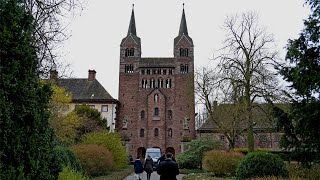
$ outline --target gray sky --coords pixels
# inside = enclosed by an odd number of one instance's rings
[[[265,27],[269,33],[273,34],[282,58],[284,58],[285,51],[284,48],[288,39],[292,39],[297,37],[303,27],[303,20],[309,15],[309,7],[303,6],[304,0],[222,0],[218,1],[214,0],[163,0],[159,1],[153,0],[88,0],[80,16],[78,16],[70,23],[71,36],[65,43],[63,48],[64,60],[71,64],[70,70],[73,71],[73,76],[77,78],[87,78],[88,70],[94,68],[97,72],[97,79],[114,98],[118,98],[118,82],[120,43],[122,39],[126,36],[128,29],[132,6],[133,2],[134,5],[137,34],[141,39],[142,53],[142,57],[173,57],[173,40],[177,36],[182,13],[182,3],[185,2],[185,10],[189,36],[193,39],[195,47],[194,51],[195,55],[194,59],[196,68],[206,66],[218,49],[222,47],[222,42],[225,36],[225,32],[222,28],[226,16],[249,11],[256,11],[259,15],[260,26]]]

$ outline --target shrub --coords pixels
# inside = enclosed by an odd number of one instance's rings
[[[201,138],[190,141],[187,145],[188,150],[187,150],[183,153],[182,153],[177,156],[177,160],[179,164],[180,168],[184,168],[189,169],[198,168],[202,169],[202,161],[204,153],[205,152],[210,150],[219,148],[221,146],[220,143],[209,138]]]
[[[128,156],[124,146],[122,145],[120,136],[116,133],[98,132],[94,132],[96,133],[91,133],[86,135],[83,140],[83,143],[88,144],[95,144],[100,145],[104,147],[109,150],[112,154],[114,163],[114,168],[118,169],[126,167],[128,162]]]
[[[284,163],[278,155],[268,153],[260,152],[252,152],[254,153],[250,153],[243,158],[240,163],[237,169],[236,170],[236,175],[237,179],[243,179],[259,177],[267,177],[271,176],[282,177],[288,177],[288,171]]]
[[[239,163],[244,156],[244,155],[238,152],[229,152],[214,150],[206,152],[203,161],[203,166],[204,170],[211,172],[215,174],[215,176],[234,176],[236,171],[236,169]]]
[[[94,144],[79,144],[81,145],[76,145],[71,147],[71,148],[75,153],[79,159],[82,167],[86,172],[88,175],[92,176],[103,175],[109,172],[112,168],[112,154],[105,147]]]
[[[59,173],[58,180],[88,180],[90,179],[82,174],[82,173],[72,169],[73,168],[68,167],[64,167],[62,172]]]
[[[74,153],[70,150],[60,146],[57,146],[54,150],[56,161],[64,167],[68,167],[67,166],[77,171],[82,171],[82,168],[79,160]]]

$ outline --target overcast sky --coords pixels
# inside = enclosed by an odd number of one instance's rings
[[[141,39],[142,53],[142,57],[173,57],[173,40],[177,36],[182,13],[182,4],[185,3],[185,11],[189,35],[193,40],[194,44],[195,64],[196,67],[206,66],[218,49],[222,47],[222,42],[225,36],[225,32],[222,28],[226,16],[249,11],[256,11],[259,15],[260,26],[266,27],[268,32],[274,34],[278,49],[281,53],[281,58],[284,58],[285,51],[284,48],[288,39],[292,39],[297,37],[303,27],[303,20],[309,15],[309,8],[304,6],[304,0],[191,0],[163,0],[159,1],[153,0],[87,0],[86,4],[80,16],[76,16],[69,26],[71,37],[66,41],[62,51],[66,55],[62,58],[71,64],[70,69],[73,73],[73,77],[80,78],[87,78],[88,70],[93,69],[97,71],[96,78],[114,98],[118,99],[118,82],[120,42],[127,34],[133,2],[134,4],[135,18],[137,34]]]

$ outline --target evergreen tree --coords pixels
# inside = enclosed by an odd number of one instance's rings
[[[0,179],[56,179],[61,168],[54,162],[53,150],[54,146],[54,138],[52,129],[49,128],[48,119],[49,115],[48,108],[48,104],[51,93],[50,85],[40,84],[37,70],[38,62],[35,48],[32,44],[32,34],[34,30],[32,26],[33,18],[26,10],[23,1],[15,0],[1,0],[0,3]]]
[[[290,87],[295,91],[291,97],[292,101],[292,106],[290,111],[286,113],[275,107],[275,113],[278,119],[278,123],[279,127],[284,129],[284,135],[281,140],[281,145],[287,149],[292,150],[299,160],[308,166],[315,158],[319,158],[320,146],[320,91],[319,93],[320,87],[320,0],[306,0],[306,3],[310,5],[312,12],[310,16],[304,22],[304,28],[298,39],[290,40],[287,47],[286,59],[288,62],[285,67],[280,67],[280,72],[283,76],[285,80],[291,83]]]

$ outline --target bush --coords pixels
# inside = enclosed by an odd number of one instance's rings
[[[213,150],[211,151],[206,152],[203,161],[203,169],[207,171],[211,172],[215,174],[215,176],[234,176],[236,171],[236,169],[239,163],[244,156],[242,153],[236,152],[229,152]]]
[[[73,168],[68,167],[64,167],[62,172],[59,173],[58,180],[88,180],[90,179],[82,174],[82,173],[72,169]]]
[[[79,144],[81,145],[76,145],[71,147],[71,148],[75,153],[79,159],[82,167],[86,172],[88,175],[92,176],[103,175],[107,173],[111,170],[112,170],[112,163],[113,161],[111,152],[106,149],[105,147],[94,144]]]
[[[252,152],[254,153],[250,153],[243,158],[240,163],[237,169],[236,170],[236,175],[237,179],[243,179],[259,177],[267,177],[271,176],[282,177],[287,177],[289,176],[288,171],[284,163],[278,155],[268,153],[260,152]]]
[[[104,147],[109,150],[112,154],[114,163],[114,168],[119,169],[126,167],[128,162],[128,155],[126,151],[124,146],[122,144],[120,136],[116,133],[98,132],[94,132],[96,133],[91,133],[86,135],[83,140],[83,143],[88,144],[95,144],[100,145]]]
[[[77,171],[82,171],[82,168],[79,160],[74,153],[70,150],[60,146],[57,146],[54,150],[56,161],[64,167],[69,167]]]
[[[198,168],[202,169],[202,161],[204,153],[205,152],[210,150],[219,148],[222,145],[219,143],[209,138],[207,138],[203,137],[205,138],[200,138],[193,140],[187,144],[187,148],[189,149],[182,153],[177,156],[177,160],[180,166],[180,168],[184,168],[189,169]]]

